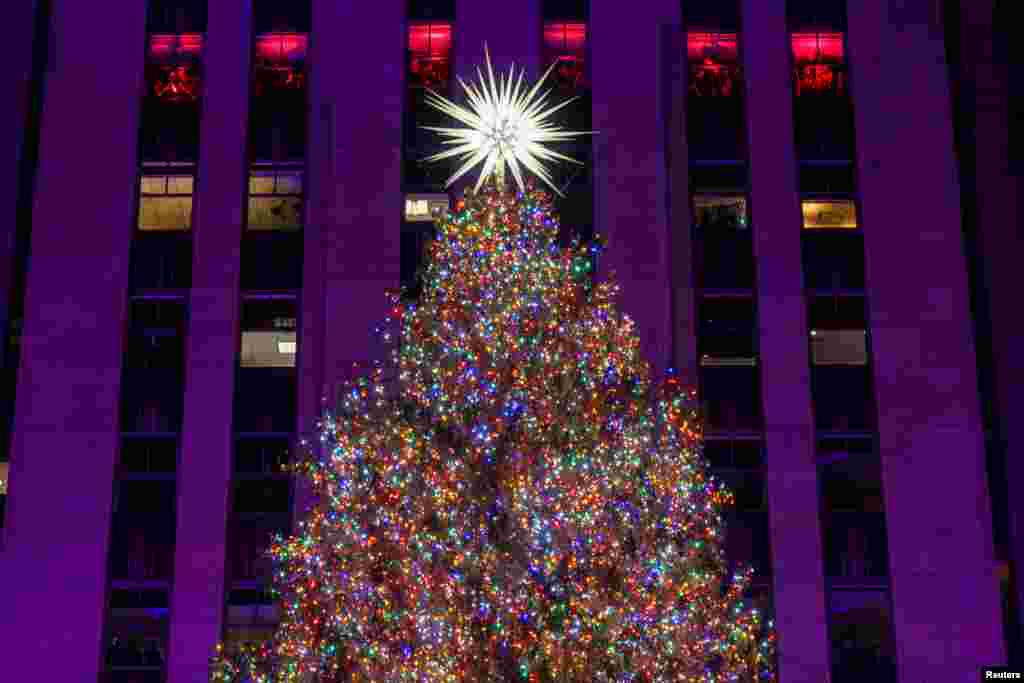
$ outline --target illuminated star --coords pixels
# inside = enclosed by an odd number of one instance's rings
[[[478,164],[484,164],[476,183],[476,191],[493,173],[499,187],[503,186],[506,163],[520,190],[525,190],[522,174],[523,167],[538,177],[562,197],[562,194],[552,181],[544,162],[558,159],[577,164],[582,162],[547,148],[544,143],[563,142],[595,131],[566,131],[548,120],[553,114],[577,98],[573,97],[557,105],[544,109],[549,90],[538,95],[541,86],[555,65],[551,65],[538,82],[525,92],[525,70],[520,70],[517,80],[515,66],[510,67],[508,75],[495,78],[488,51],[485,44],[486,79],[477,66],[478,84],[467,84],[459,77],[459,82],[467,96],[469,106],[460,106],[428,88],[427,104],[468,126],[463,128],[421,127],[446,137],[442,144],[456,146],[428,157],[424,161],[437,161],[452,157],[461,157],[462,165],[447,179],[446,188]]]

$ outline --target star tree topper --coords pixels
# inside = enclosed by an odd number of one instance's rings
[[[516,66],[512,65],[507,76],[495,77],[488,50],[485,43],[486,79],[477,66],[478,83],[468,84],[457,78],[468,98],[468,106],[462,106],[427,88],[427,104],[466,125],[462,128],[421,126],[445,137],[443,144],[455,147],[427,157],[423,160],[431,162],[459,156],[464,163],[447,179],[446,188],[482,161],[483,166],[475,186],[476,191],[492,174],[499,188],[504,186],[506,164],[520,190],[524,190],[523,168],[530,171],[562,197],[562,193],[554,184],[544,162],[558,159],[582,165],[580,161],[549,149],[544,143],[565,142],[579,136],[592,134],[596,131],[567,131],[549,120],[553,114],[577,98],[572,97],[559,104],[545,108],[550,89],[538,95],[541,87],[557,62],[553,63],[536,83],[526,92],[525,70],[520,70],[516,80]]]

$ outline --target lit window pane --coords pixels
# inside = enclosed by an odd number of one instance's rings
[[[166,191],[166,184],[167,178],[163,176],[143,176],[140,181],[140,190],[142,194],[164,194]]]
[[[302,191],[302,179],[300,173],[278,174],[275,194],[288,194],[299,195]]]
[[[152,197],[141,197],[140,202],[138,226],[140,230],[188,230],[191,224],[192,202],[191,196],[185,197],[156,196]]]
[[[695,221],[698,228],[720,228],[743,229],[747,227],[746,197],[738,196],[695,195],[694,200]]]
[[[806,229],[854,229],[858,228],[854,201],[848,200],[832,200],[828,201],[802,201],[803,227]]]
[[[249,191],[250,195],[266,195],[273,194],[274,190],[274,179],[273,175],[251,175],[249,181]]]
[[[242,335],[241,357],[240,362],[242,367],[294,367],[297,347],[296,333],[283,331],[244,331]]]
[[[257,197],[249,197],[249,215],[248,226],[252,229],[271,229],[301,226],[301,200],[297,198]]]
[[[173,176],[168,178],[167,183],[167,194],[192,195],[194,186],[194,178],[191,176]]]
[[[811,348],[812,362],[816,365],[865,365],[867,361],[866,331],[862,330],[811,330]]]

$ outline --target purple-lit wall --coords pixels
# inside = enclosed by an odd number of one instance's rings
[[[778,665],[781,682],[829,681],[829,656],[815,454],[815,436],[811,405],[806,319],[801,264],[801,218],[797,181],[790,77],[790,48],[786,30],[785,0],[743,0],[743,54],[747,95],[752,224],[757,272],[756,280],[763,411],[765,428],[766,487],[774,586],[773,594],[779,641]]]
[[[0,567],[7,594],[0,634],[0,653],[10,680],[95,681],[102,661],[111,504],[137,156],[138,107],[143,73],[144,3],[126,3],[115,13],[97,13],[92,5],[56,1],[54,72],[47,82],[11,466],[11,487]],[[926,0],[869,0],[850,12],[849,44],[885,494],[891,549],[893,617],[901,681],[975,681],[980,666],[1003,661],[963,252],[941,27]],[[404,0],[312,0],[304,271],[299,314],[298,431],[305,436],[353,362],[381,356],[371,331],[387,311],[383,291],[398,284],[406,27]],[[743,0],[743,42],[765,430],[767,489],[781,681],[828,681],[829,655],[800,247],[800,220],[784,0]],[[211,650],[224,629],[225,549],[232,452],[232,400],[238,357],[238,270],[246,175],[245,138],[249,87],[250,0],[210,2],[189,330],[168,667],[171,683],[202,680]],[[680,4],[669,0],[626,4],[592,0],[588,32],[593,105],[595,229],[609,237],[601,271],[618,271],[624,310],[636,320],[644,351],[658,372],[672,362],[696,382],[695,322],[692,283]],[[541,1],[510,4],[497,31],[489,4],[459,0],[454,28],[455,71],[462,74],[479,61],[486,40],[499,69],[514,60],[534,73],[540,68]],[[998,290],[995,277],[1013,277],[1015,236],[999,210],[985,206],[999,373],[1016,378],[1012,289]],[[998,149],[996,114],[986,109],[986,131],[979,112],[979,160]],[[28,26],[15,32],[20,55],[31,55]],[[1000,384],[1007,411],[1020,383]],[[300,488],[295,505],[300,516],[310,499]]]
[[[192,288],[190,292],[184,411],[177,485],[175,561],[171,597],[168,672],[170,683],[187,683],[207,666],[212,648],[222,635],[225,600],[227,526],[232,475],[232,410],[238,354],[240,245],[244,220],[247,171],[246,142],[250,52],[251,0],[221,0],[210,4],[204,60],[206,64],[197,190],[194,207]]]
[[[0,579],[8,589],[0,631],[0,651],[6,680],[95,681],[100,668],[115,455],[118,451],[118,403],[127,294],[129,244],[133,223],[139,105],[143,71],[145,3],[125,3],[114,13],[100,13],[89,3],[55,2],[51,73],[47,77],[31,241],[32,267],[27,277],[26,309],[11,453],[11,484],[0,564]]]
[[[664,135],[667,111],[662,84],[662,43],[665,26],[678,26],[681,21],[680,3],[668,0],[641,3],[591,2],[588,32],[592,94],[592,123],[598,133],[594,138],[594,231],[606,235],[608,248],[599,261],[599,277],[615,272],[622,287],[620,306],[636,322],[642,349],[657,375],[665,369],[672,354],[668,211],[666,198],[668,182]]]
[[[893,616],[900,681],[976,681],[980,667],[1005,661],[980,419],[948,84],[939,4],[922,0],[894,3],[884,0],[868,0],[849,13],[850,65],[857,135],[857,159],[865,249],[884,500],[887,513]]]

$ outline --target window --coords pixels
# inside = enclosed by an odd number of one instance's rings
[[[229,531],[230,542],[229,569],[233,584],[253,584],[251,588],[269,584],[272,568],[270,560],[266,553],[274,534],[288,534],[290,525],[291,494],[290,481],[286,478],[248,478],[235,480],[231,527]]]
[[[744,196],[738,196],[698,194],[694,198],[694,208],[695,224],[698,229],[746,230],[748,226],[747,201]]]
[[[879,457],[873,454],[856,454],[846,458],[835,458],[827,462],[819,462],[819,475],[825,573],[834,583],[850,585],[878,585],[888,576],[888,551]]]
[[[201,94],[201,78],[200,59],[204,40],[200,34],[157,34],[150,37],[149,61],[147,68],[147,82],[151,94],[164,102],[174,104],[196,104]]]
[[[846,230],[858,228],[856,209],[854,201],[850,200],[805,200],[801,203],[803,223],[803,228],[808,230],[825,229],[835,229]]]
[[[695,284],[701,290],[752,290],[755,274],[752,236],[749,227],[746,198],[741,195],[726,195],[696,194],[694,198],[694,222],[693,237]]]
[[[242,301],[240,362],[234,406],[235,410],[234,428],[237,433],[288,434],[294,431],[296,416],[296,377],[295,362],[297,349],[296,328],[296,301],[292,298],[261,298]]]
[[[832,33],[792,33],[791,38],[794,66],[794,87],[796,96],[821,94],[846,95],[846,73],[844,61],[844,37],[842,33]]]
[[[271,319],[261,321],[256,329],[245,329],[242,334],[240,361],[241,367],[248,368],[295,367],[297,349],[296,320],[293,315],[282,315]]]
[[[700,362],[702,366],[743,366],[752,367],[756,365],[756,326],[753,300],[749,298],[716,297],[702,299],[699,304],[699,319],[698,344],[700,351]]]
[[[199,33],[180,34],[155,34],[150,36],[145,73],[145,93],[142,104],[141,123],[141,146],[142,158],[147,161],[195,161],[198,157],[202,71],[201,62],[203,39]]]
[[[689,66],[689,92],[691,96],[704,97],[729,97],[742,95],[743,84],[738,54],[737,33],[701,33],[689,32],[687,36],[687,54]]]
[[[112,576],[115,580],[132,582],[169,581],[172,572],[176,517],[175,512],[176,495],[174,479],[154,479],[130,478],[117,481],[114,502],[111,542]]]
[[[248,221],[247,226],[249,230],[277,230],[300,229],[303,223],[303,201],[302,192],[303,176],[301,167],[270,167],[258,166],[253,168],[249,181]]]
[[[235,472],[237,477],[263,477],[282,474],[282,467],[289,462],[291,447],[287,438],[258,438],[254,439],[240,439],[236,442],[235,459]]]
[[[573,90],[589,86],[586,75],[586,45],[587,29],[585,23],[545,23],[544,28],[544,60],[545,68],[555,64],[550,76],[558,88]]]
[[[803,263],[806,288],[812,292],[837,294],[847,292],[862,293],[865,287],[865,278],[863,236],[859,231],[847,230],[831,231],[805,231],[802,239]]]
[[[184,364],[184,348],[186,332],[186,319],[185,306],[180,301],[157,300],[134,300],[130,306],[130,322],[125,367],[132,370],[167,369],[182,369]]]
[[[110,638],[106,645],[105,671],[99,679],[101,683],[157,683],[164,680],[163,672],[169,640],[168,590],[121,587],[112,589],[110,600],[111,605],[109,622]]]
[[[701,370],[700,386],[708,433],[730,434],[743,433],[751,434],[760,432],[762,426],[760,376],[757,367],[703,366]]]
[[[271,33],[261,35],[256,38],[256,72],[255,93],[257,97],[269,90],[302,90],[305,86],[305,78],[304,65],[307,54],[308,39],[306,35],[290,33]]]
[[[408,194],[405,198],[405,207],[404,212],[405,220],[411,222],[433,222],[439,213],[442,214],[449,209],[449,196],[445,194]]]
[[[897,680],[895,645],[892,631],[888,596],[883,592],[879,591],[833,590],[829,598],[829,639],[831,643],[831,680],[835,683],[859,683],[868,679],[880,683],[889,683]]]
[[[428,88],[439,91],[447,91],[449,87],[452,43],[452,29],[450,23],[414,23],[409,26],[409,63],[407,76],[409,85],[413,87]]]
[[[174,231],[148,231],[137,233],[131,244],[130,271],[130,285],[133,292],[148,290],[184,290],[190,288],[192,261],[192,245],[190,232]]]
[[[140,182],[140,197],[138,219],[138,229],[145,231],[163,231],[186,230],[191,229],[194,185],[194,164],[167,162],[165,163],[148,163],[143,166]]]
[[[810,329],[811,361],[814,365],[858,366],[867,364],[867,354],[866,333],[864,329],[842,330],[820,330]]]
[[[253,100],[250,113],[249,134],[250,158],[254,161],[298,161],[304,158],[307,126],[306,65],[308,38],[305,34],[291,33],[267,33],[256,37],[253,73]]]
[[[300,289],[302,280],[303,248],[303,233],[299,231],[256,230],[247,232],[243,235],[241,250],[241,286],[242,290],[283,291],[294,291]]]

